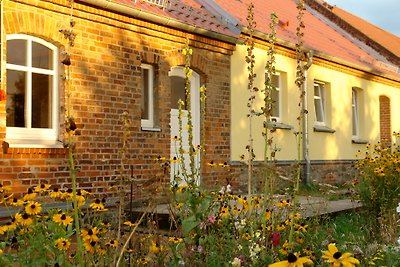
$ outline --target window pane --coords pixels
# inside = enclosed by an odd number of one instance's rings
[[[149,88],[149,70],[147,69],[142,68],[142,90],[141,109],[141,118],[144,119],[148,120],[149,118],[149,91],[148,86]]]
[[[271,80],[272,86],[274,86],[276,88],[280,88],[280,84],[279,77],[281,76],[277,75],[272,75],[272,79]]]
[[[26,73],[21,71],[7,70],[7,93],[6,110],[7,114],[6,121],[6,127],[25,127],[25,99],[26,77]]]
[[[27,65],[26,58],[27,49],[26,40],[8,40],[7,43],[7,63],[26,66]]]
[[[53,67],[53,55],[52,50],[38,43],[34,42],[32,42],[32,66],[38,68],[48,69],[52,69]]]
[[[271,93],[272,105],[272,114],[270,114],[274,117],[279,117],[279,91],[273,89]]]
[[[32,128],[51,128],[51,102],[52,98],[51,94],[52,90],[52,77],[48,75],[32,73]]]
[[[353,136],[357,136],[358,134],[358,118],[357,107],[357,95],[355,91],[353,89],[352,94],[352,132]]]
[[[172,85],[171,92],[171,108],[174,109],[179,109],[178,102],[179,99],[183,100],[185,104],[182,108],[182,109],[186,110],[186,102],[185,83],[185,79],[180,77],[174,76],[172,76],[171,79],[171,87]]]
[[[316,120],[319,122],[324,122],[323,108],[321,99],[314,99],[315,111],[316,116]]]

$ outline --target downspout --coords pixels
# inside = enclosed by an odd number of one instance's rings
[[[76,2],[84,3],[93,6],[98,7],[102,9],[106,9],[111,11],[147,21],[178,29],[205,36],[215,39],[227,42],[232,44],[236,44],[239,37],[237,37],[207,30],[196,26],[183,23],[176,19],[165,17],[149,12],[129,6],[114,2],[110,0],[76,0]]]
[[[305,163],[304,168],[304,172],[303,183],[309,183],[310,181],[311,170],[311,166],[309,154],[308,125],[308,92],[307,88],[308,78],[308,70],[312,64],[313,60],[313,50],[310,50],[307,54],[307,62],[304,68],[304,76],[305,80],[303,84],[303,88],[304,96],[302,99],[303,112],[302,127],[302,145],[303,159]]]

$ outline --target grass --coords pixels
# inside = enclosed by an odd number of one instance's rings
[[[329,215],[318,218],[311,218],[309,222],[310,226],[309,238],[310,237],[309,243],[313,245],[317,249],[324,247],[333,242],[339,244],[339,250],[346,252],[351,252],[353,256],[360,260],[362,266],[400,266],[400,255],[398,246],[385,244],[373,233],[374,227],[373,222],[366,211],[361,210],[359,211],[343,212],[336,215]],[[317,258],[320,258],[322,251],[316,251]],[[324,266],[317,263],[316,266]]]

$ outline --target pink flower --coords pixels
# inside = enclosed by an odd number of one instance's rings
[[[216,219],[215,218],[214,216],[210,216],[209,215],[208,220],[210,224],[214,224]]]

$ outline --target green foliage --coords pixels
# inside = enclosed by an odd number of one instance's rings
[[[376,216],[380,216],[389,210],[394,210],[399,202],[400,198],[400,147],[398,146],[393,149],[389,147],[384,147],[379,143],[372,146],[368,145],[365,157],[357,162],[357,167],[359,171],[360,180],[357,189],[364,206],[365,207]]]

